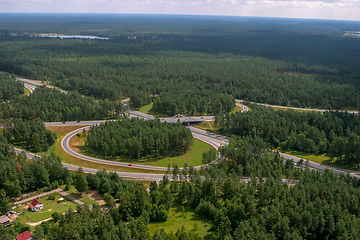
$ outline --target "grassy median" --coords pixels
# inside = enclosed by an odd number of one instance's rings
[[[138,159],[116,158],[100,156],[93,154],[85,147],[84,148],[85,138],[82,136],[78,136],[76,135],[71,138],[69,142],[69,146],[76,152],[89,156],[104,159],[113,161],[126,162],[137,164],[149,165],[153,166],[166,167],[170,164],[171,166],[176,163],[179,167],[183,167],[185,163],[189,166],[198,166],[202,165],[202,157],[203,153],[209,151],[212,147],[212,146],[200,140],[194,139],[194,143],[186,153],[182,155],[174,157],[169,157],[160,159],[148,157],[149,158]]]
[[[143,169],[139,169],[130,167],[126,167],[111,165],[92,162],[80,159],[73,156],[69,154],[64,151],[61,145],[61,141],[66,134],[80,128],[84,126],[51,126],[46,128],[57,134],[57,140],[54,146],[51,147],[56,154],[56,155],[60,157],[62,162],[74,165],[88,168],[99,169],[105,169],[109,171],[129,172],[146,173],[165,173],[166,171],[149,170]]]

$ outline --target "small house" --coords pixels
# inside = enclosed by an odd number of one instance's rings
[[[22,233],[15,237],[16,240],[32,240],[34,239],[32,234],[28,231],[26,231]]]
[[[10,220],[6,215],[2,215],[1,217],[0,215],[0,224],[4,225],[2,226],[5,227],[6,227],[10,225]]]
[[[30,210],[33,211],[37,211],[42,209],[43,208],[43,204],[42,204],[36,199],[35,198],[29,206]]]

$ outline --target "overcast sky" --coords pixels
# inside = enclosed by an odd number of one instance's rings
[[[0,0],[0,12],[70,12],[93,13],[143,13],[166,14],[183,14],[208,15],[254,16],[273,17],[306,18],[328,19],[351,20],[356,20],[360,21],[360,0]]]

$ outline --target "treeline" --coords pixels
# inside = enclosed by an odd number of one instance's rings
[[[83,96],[75,92],[70,92],[66,94],[62,93],[58,90],[45,87],[46,86],[36,87],[34,92],[28,96],[15,97],[8,103],[4,103],[0,104],[0,119],[20,118],[24,120],[31,120],[37,118],[39,118],[44,121],[65,121],[88,120],[97,120],[102,119],[117,118],[119,114],[123,112],[123,104],[119,101],[97,101],[93,98]]]
[[[86,138],[86,146],[91,150],[102,156],[110,156],[114,157],[121,156],[127,157],[131,159],[137,159],[149,156],[158,157],[176,156],[185,153],[193,143],[193,138],[190,130],[184,127],[181,123],[173,124],[161,123],[159,119],[146,121],[141,119],[135,118],[127,119],[127,118],[120,121],[111,122],[109,121],[99,125],[92,126]]]
[[[356,165],[360,163],[360,119],[359,115],[340,112],[326,112],[322,113],[307,111],[302,112],[291,110],[277,110],[256,105],[250,105],[251,111],[244,113],[239,113],[220,115],[216,116],[215,122],[221,131],[227,134],[233,134],[241,136],[259,136],[276,148],[279,147],[284,150],[296,150],[308,153],[325,153],[333,159]]]
[[[209,36],[206,31],[193,34],[159,34],[149,42],[140,40],[132,41],[117,41],[116,37],[109,41],[93,41],[91,45],[82,41],[20,37],[16,39],[0,38],[0,54],[4,57],[0,61],[0,69],[30,78],[49,81],[59,87],[78,91],[83,94],[101,99],[120,100],[122,96],[129,97],[130,93],[137,90],[155,95],[165,92],[173,92],[174,89],[186,91],[201,90],[210,90],[213,96],[223,93],[229,94],[236,98],[271,104],[338,109],[358,109],[360,101],[359,88],[359,60],[355,57],[359,51],[357,39],[325,37],[321,34],[298,35],[291,31],[256,30],[248,32],[244,30],[239,34],[222,30]],[[191,105],[185,105],[187,113],[193,110]],[[312,32],[314,29],[308,29],[304,32]],[[250,27],[256,29],[263,26],[254,26]]]
[[[268,145],[259,136],[233,137],[228,146],[219,148],[225,160],[198,171],[186,166],[181,170],[175,166],[172,173],[165,176],[159,184],[152,182],[148,193],[142,183],[130,183],[121,179],[114,173],[99,172],[95,175],[87,174],[86,180],[91,188],[104,194],[109,211],[102,211],[96,204],[91,211],[86,205],[77,207],[77,213],[70,209],[65,215],[53,214],[53,220],[43,223],[35,228],[34,234],[37,239],[85,239],[89,238],[142,240],[151,239],[157,240],[174,239],[205,239],[199,233],[179,226],[177,233],[155,232],[154,236],[148,236],[148,222],[166,221],[168,209],[172,206],[180,206],[194,209],[196,214],[213,221],[213,226],[206,239],[356,239],[359,234],[359,195],[360,180],[350,175],[336,174],[332,171],[321,171],[313,170],[289,160],[285,160],[277,153],[268,151]],[[119,198],[119,208],[115,207],[114,199]],[[77,174],[85,174],[79,170]]]
[[[169,116],[173,116],[179,114],[190,116],[205,115],[207,114],[212,115],[220,113],[224,113],[231,112],[231,110],[235,108],[235,100],[233,96],[226,94],[215,94],[209,91],[196,92],[180,91],[174,92],[162,92],[159,97],[155,99],[151,111],[155,113]]]
[[[133,91],[130,95],[130,107],[137,109],[138,109],[143,106],[149,104],[151,101],[151,97],[149,93],[145,92],[137,91]]]
[[[23,153],[16,155],[12,145],[8,144],[6,140],[3,136],[0,136],[1,145],[0,152],[0,180],[1,198],[0,203],[4,203],[4,199],[7,199],[7,204],[9,198],[18,197],[23,193],[44,188],[49,189],[53,189],[69,180],[71,177],[69,170],[63,167],[59,158],[53,155],[37,159],[38,160],[28,161],[26,155]],[[6,212],[9,206],[6,204],[2,204],[0,212]]]
[[[81,174],[86,177],[86,181],[90,189],[98,191],[99,193],[103,195],[105,201],[116,224],[120,221],[127,221],[133,218],[145,217],[146,222],[141,223],[146,227],[150,220],[151,222],[161,221],[166,221],[168,217],[168,212],[173,202],[173,197],[169,186],[164,183],[159,189],[156,183],[151,184],[150,189],[153,189],[153,193],[149,193],[142,183],[135,181],[127,181],[120,178],[115,172],[109,173],[105,170],[99,171],[95,174],[85,174],[79,169],[76,174]],[[115,199],[120,203],[119,207],[117,209]]]
[[[67,81],[65,80],[67,76],[63,75],[57,80],[59,87],[69,90],[78,91],[79,93],[99,99],[105,100],[106,99],[111,101],[122,100],[122,87],[117,84],[111,81],[98,81],[98,79],[94,79],[89,77],[84,76],[80,77],[72,77]]]
[[[18,96],[24,94],[24,85],[20,82],[15,80],[15,77],[11,78],[6,74],[2,73],[0,73],[0,101],[7,101],[11,99],[15,96]]]
[[[323,171],[304,169],[295,166],[291,160],[285,160],[276,153],[266,151],[267,146],[259,137],[233,138],[230,145],[219,149],[226,160],[210,167],[207,171],[212,180],[205,180],[211,187],[207,188],[208,198],[203,198],[196,208],[197,213],[215,221],[217,228],[217,236],[223,239],[356,239],[360,229],[358,220],[359,214],[357,210],[359,203],[359,179],[348,175],[341,174],[340,176],[329,170]],[[239,176],[251,176],[251,180],[248,184],[238,181]]]
[[[5,121],[3,132],[4,137],[11,143],[16,145],[21,146],[34,152],[46,152],[50,146],[51,146],[55,143],[56,135],[49,130],[45,128],[44,122],[37,118],[33,120],[23,120],[19,118],[12,121]]]

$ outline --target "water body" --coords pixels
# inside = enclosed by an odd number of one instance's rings
[[[82,35],[61,35],[57,36],[40,36],[43,37],[53,38],[68,39],[94,39],[105,40],[109,40],[109,38],[103,37],[92,36]]]

